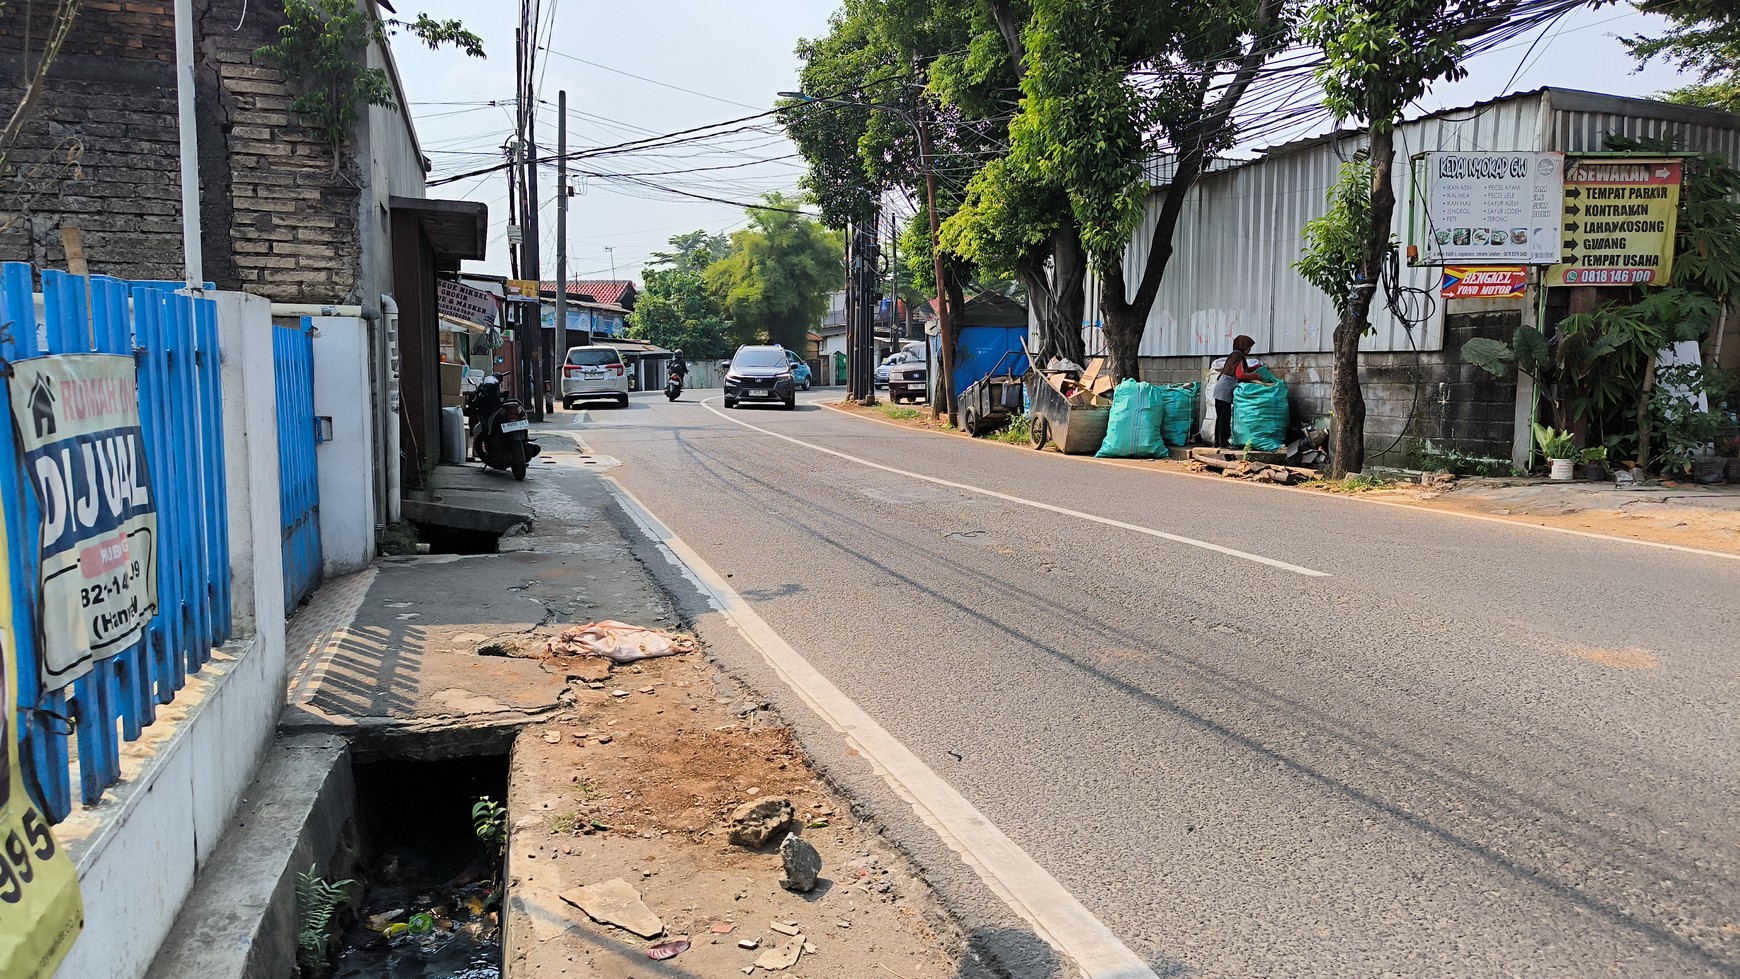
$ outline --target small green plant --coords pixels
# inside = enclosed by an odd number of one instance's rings
[[[581,826],[579,813],[571,811],[563,813],[552,815],[550,822],[550,832],[555,835],[574,835]]]
[[[1573,434],[1567,430],[1561,430],[1535,423],[1533,427],[1534,438],[1538,449],[1549,459],[1577,459],[1578,451]]]
[[[1392,482],[1377,475],[1362,472],[1348,475],[1339,480],[1326,481],[1322,485],[1325,490],[1339,493],[1354,494],[1388,488]]]
[[[895,405],[891,402],[882,402],[877,405],[877,410],[890,420],[901,421],[916,419],[922,414],[918,409],[906,406]]]
[[[1581,454],[1581,461],[1585,464],[1606,464],[1608,457],[1608,448],[1604,445],[1585,448]]]
[[[334,882],[329,881],[317,874],[315,866],[311,865],[307,871],[298,875],[296,889],[298,916],[298,962],[305,973],[317,970],[327,962],[333,920],[337,909],[348,901],[347,888],[356,883],[350,879]]]
[[[499,854],[505,849],[507,809],[488,796],[480,796],[472,807],[471,812],[475,834],[480,842],[493,853]]]
[[[336,150],[348,138],[365,104],[396,110],[391,79],[384,68],[366,66],[367,51],[374,44],[386,49],[388,34],[404,30],[434,49],[451,44],[473,57],[484,57],[481,39],[454,20],[438,21],[423,13],[414,21],[377,18],[373,7],[344,0],[283,0],[285,23],[278,29],[278,41],[256,49],[256,56],[277,62],[287,81],[300,92],[290,104],[302,122]]]
[[[414,526],[407,522],[402,521],[386,526],[377,532],[377,549],[380,554],[398,556],[417,554],[418,537]]]
[[[1028,444],[1032,438],[1032,417],[1026,413],[1020,413],[1012,416],[1004,427],[986,437],[991,440],[1012,444]]]

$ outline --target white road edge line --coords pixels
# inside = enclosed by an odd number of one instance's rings
[[[932,830],[969,865],[1003,901],[1057,951],[1072,958],[1088,979],[1158,979],[1154,971],[1058,882],[959,793],[828,680],[778,634],[710,565],[652,514],[626,487],[609,476],[600,477],[632,518],[678,570],[682,570],[791,689],[819,718],[841,734]]]
[[[701,402],[702,406],[723,419],[750,430],[874,469],[966,492],[974,493],[1005,501],[1136,533],[1142,534],[1311,577],[1332,577],[1329,573],[1196,539],[967,484],[942,479],[885,465],[759,427],[729,416],[714,408],[710,399]]]
[[[1404,509],[1430,515],[1508,525],[1514,527],[1652,548],[1740,562],[1740,554],[1536,523],[1527,520],[1430,507],[1416,503],[1371,499],[1355,494],[1326,494],[1312,493],[1314,497],[1349,503]],[[1222,485],[1257,491],[1296,493],[1300,490],[1265,483],[1241,480],[1229,481],[1219,476],[1142,466],[1088,456],[1061,456],[1062,461],[1088,463],[1175,478],[1210,480]],[[843,415],[900,429],[913,434],[955,437],[939,433],[916,430],[889,420],[874,418],[842,409],[828,401],[812,400],[805,402]],[[993,448],[1017,448],[997,443],[972,440],[977,444]]]

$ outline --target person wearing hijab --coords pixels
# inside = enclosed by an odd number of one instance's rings
[[[1216,413],[1215,444],[1216,448],[1228,448],[1231,444],[1233,403],[1235,389],[1240,382],[1259,379],[1258,366],[1247,357],[1254,346],[1254,339],[1245,335],[1240,335],[1233,340],[1233,350],[1220,367],[1213,389]]]

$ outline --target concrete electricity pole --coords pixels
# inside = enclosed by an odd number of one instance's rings
[[[566,369],[566,352],[568,348],[566,287],[567,281],[567,216],[568,206],[567,159],[566,93],[563,89],[558,96],[557,215],[556,266],[557,289],[555,303],[554,358],[556,362],[552,374],[551,385],[558,388]]]

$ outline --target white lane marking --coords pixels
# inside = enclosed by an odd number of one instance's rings
[[[727,421],[763,434],[874,469],[966,492],[974,493],[1013,503],[1194,547],[1312,577],[1330,577],[1329,573],[1192,538],[967,484],[942,479],[885,465],[759,427],[731,417],[714,408],[709,400],[702,402],[703,407]]]
[[[852,746],[935,833],[968,864],[1003,901],[1057,951],[1072,958],[1088,979],[1158,979],[1155,973],[1073,895],[959,793],[828,680],[778,634],[713,568],[612,477],[602,477],[633,521],[701,591],[803,702]]]
[[[1056,461],[1094,464],[1169,477],[1208,480],[1220,485],[1249,490],[1296,494],[1304,491],[1314,498],[1346,503],[1372,505],[1409,510],[1425,514],[1493,523],[1618,543],[1635,545],[1740,562],[1740,553],[1725,552],[1536,523],[1523,519],[1471,513],[1399,501],[1371,499],[1361,495],[1321,493],[1254,481],[1228,480],[1222,477],[1084,456],[1052,454],[1046,457]],[[900,429],[911,434],[963,438],[945,433],[919,430],[892,421],[845,410],[828,401],[808,401],[807,403],[854,418]],[[1020,449],[1014,445],[974,439],[973,444],[997,449]]]

